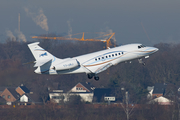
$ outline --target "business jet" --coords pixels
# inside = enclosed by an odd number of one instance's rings
[[[142,60],[143,57],[148,58],[150,54],[152,54],[159,50],[157,49],[159,48],[151,47],[147,47],[141,44],[129,44],[107,49],[79,56],[71,58],[67,58],[63,59],[58,58],[53,55],[39,46],[39,42],[35,42],[35,43],[28,44],[28,46],[34,57],[36,61],[33,63],[35,63],[34,67],[38,67],[37,68],[34,72],[38,74],[48,74],[52,75],[57,74],[67,74],[82,73],[86,73],[89,79],[93,78],[93,76],[96,81],[100,79],[99,78],[98,73],[105,71],[105,70],[114,65],[117,65],[118,63],[130,61],[134,59],[138,59],[140,64],[141,63],[145,65],[145,64]]]

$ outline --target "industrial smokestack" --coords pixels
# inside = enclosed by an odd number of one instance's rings
[[[20,33],[20,12],[18,15],[18,30]]]

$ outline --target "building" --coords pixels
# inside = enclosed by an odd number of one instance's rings
[[[41,99],[38,98],[40,97],[36,94],[32,92],[28,93],[26,93],[19,97],[19,99],[15,102],[19,105],[29,105],[42,104],[43,103]]]
[[[96,88],[94,87],[89,83],[87,82],[82,83],[84,82],[79,82],[81,83],[76,84],[73,88],[68,91],[58,90],[53,90],[53,92],[49,93],[50,100],[55,102],[56,103],[60,103],[60,101],[64,101],[65,102],[69,101],[70,96],[75,95],[79,95],[81,97],[81,101],[90,102],[92,102],[94,94],[93,91]]]
[[[148,98],[150,99],[157,98],[161,96],[165,96],[164,95],[166,91],[167,84],[163,83],[156,83],[154,86],[150,87],[147,88],[149,92]]]
[[[1,97],[5,99],[7,104],[10,105],[17,100],[20,96],[16,91],[15,88],[11,87],[12,88],[5,88],[5,90],[1,93]]]
[[[163,83],[156,83],[154,87],[154,89],[152,93],[152,97],[155,98],[159,97],[164,95],[166,90],[167,84]]]
[[[168,89],[167,84],[163,83],[156,83],[154,86],[150,87],[149,87],[146,89],[150,92],[149,93],[147,97],[150,101],[149,100],[148,104],[152,104],[157,103],[161,105],[172,105],[173,101],[168,98],[172,97],[174,95],[173,91],[170,89]]]
[[[110,96],[115,98],[114,94],[113,96],[111,95],[112,91],[112,89],[108,88],[96,88],[94,91],[94,102],[103,102],[104,101],[106,97],[110,97]]]
[[[22,84],[21,85],[22,86],[19,86],[16,88],[16,92],[20,94],[21,96],[26,93],[29,93],[30,92],[28,88]]]
[[[16,87],[18,88],[14,87],[7,87],[2,91],[0,96],[6,101],[6,104],[11,105],[13,104],[11,103],[21,105],[36,104],[41,104],[42,102],[42,100],[40,100],[38,95],[32,92],[30,92],[30,91],[27,87],[22,84],[21,85],[21,86]],[[0,103],[2,100],[2,103],[4,103],[3,100],[0,99],[1,100]]]
[[[154,99],[148,102],[150,104],[159,103],[157,104],[164,105],[172,105],[173,101],[169,100],[169,99],[162,96],[159,97]]]

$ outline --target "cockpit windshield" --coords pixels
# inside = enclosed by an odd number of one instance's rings
[[[146,47],[146,46],[141,44],[141,45],[138,46],[138,49]]]

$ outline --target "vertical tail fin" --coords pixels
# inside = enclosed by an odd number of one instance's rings
[[[34,43],[28,44],[28,46],[31,51],[33,55],[37,62],[38,61],[46,59],[50,59],[49,60],[54,58],[54,56],[42,48],[38,45],[39,43],[40,42],[36,42]]]

